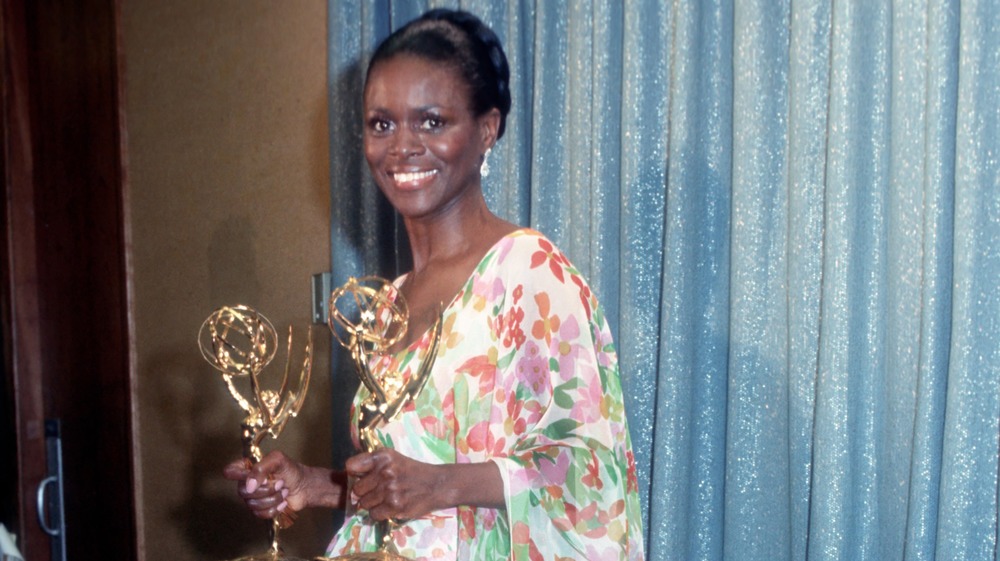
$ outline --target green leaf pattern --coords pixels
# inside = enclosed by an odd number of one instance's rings
[[[406,405],[394,421],[380,428],[380,440],[412,458],[431,463],[496,462],[504,483],[506,510],[462,506],[407,522],[392,535],[400,554],[416,560],[438,559],[539,561],[572,559],[643,560],[642,530],[634,460],[626,422],[615,350],[604,314],[583,278],[554,244],[536,231],[521,229],[503,238],[486,254],[460,292],[444,311],[444,329],[430,380],[414,403]],[[362,510],[348,517],[328,549],[329,556],[374,549],[371,521]],[[389,360],[374,360],[375,366],[415,372],[429,350],[429,333]],[[356,397],[355,406],[367,395],[362,386]]]

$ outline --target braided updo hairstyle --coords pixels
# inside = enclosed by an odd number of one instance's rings
[[[476,16],[468,12],[448,9],[433,9],[393,33],[380,44],[373,55],[368,68],[366,79],[376,65],[397,55],[407,54],[453,66],[469,87],[472,112],[478,117],[495,107],[500,111],[500,121],[497,133],[497,141],[501,138],[505,130],[506,118],[511,106],[509,86],[510,72],[506,56],[497,35]]]

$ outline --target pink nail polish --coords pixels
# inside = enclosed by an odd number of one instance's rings
[[[284,512],[288,505],[287,501],[283,501],[278,505],[277,510],[280,512]]]
[[[281,492],[282,498],[287,498],[287,497],[289,494],[289,490],[287,489],[282,489]]]
[[[258,488],[259,484],[256,480],[257,479],[249,478],[246,481],[245,487],[247,492],[250,493],[254,492]]]
[[[275,482],[274,486],[275,490],[280,490],[284,488],[284,484],[283,480],[278,479],[280,480],[275,481]]]

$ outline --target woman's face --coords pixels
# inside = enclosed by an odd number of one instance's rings
[[[468,200],[481,189],[479,170],[482,155],[494,142],[499,116],[496,109],[478,118],[471,111],[467,86],[454,69],[411,55],[399,55],[378,63],[370,72],[364,95],[364,151],[375,181],[394,207],[406,218],[428,218],[459,209],[463,200]]]

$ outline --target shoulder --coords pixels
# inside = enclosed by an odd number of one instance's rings
[[[504,284],[526,295],[547,294],[543,298],[554,307],[558,301],[572,309],[580,305],[588,320],[599,305],[587,281],[555,243],[538,231],[524,228],[505,236],[495,247],[492,262],[495,274],[505,280]]]
[[[567,257],[555,244],[543,234],[530,228],[521,228],[503,237],[494,247],[491,252],[495,266],[510,267],[522,274],[529,273],[539,268],[543,272],[552,272],[559,281],[565,281],[567,274],[579,274]]]

